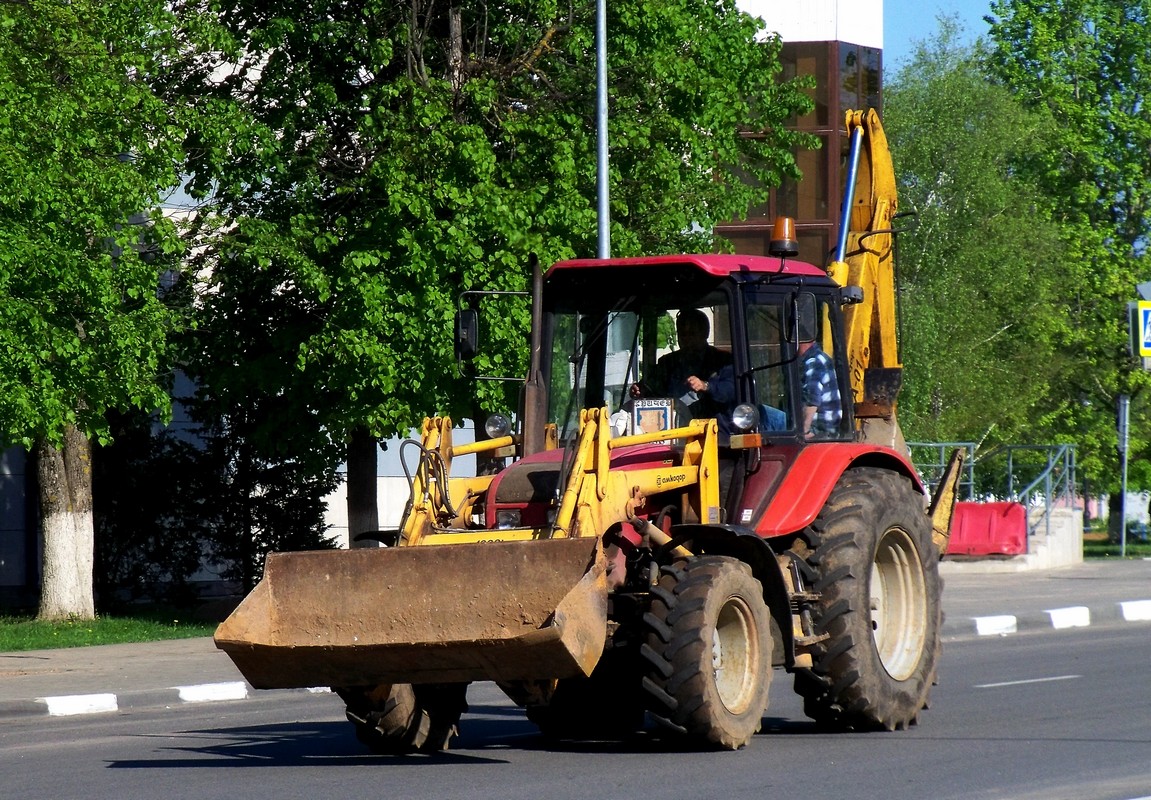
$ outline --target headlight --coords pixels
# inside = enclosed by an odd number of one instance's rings
[[[485,421],[485,430],[489,438],[495,439],[503,437],[507,435],[511,429],[511,423],[509,419],[503,415],[499,414],[493,414]]]
[[[500,510],[496,512],[496,525],[497,529],[508,529],[520,527],[522,518],[521,511],[517,509],[511,510]]]
[[[759,414],[757,409],[753,405],[747,404],[741,404],[736,406],[732,413],[732,422],[734,427],[741,432],[747,432],[757,427],[759,423]]]

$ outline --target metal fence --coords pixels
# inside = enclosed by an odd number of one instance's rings
[[[957,500],[974,500],[976,490],[973,454],[976,448],[975,442],[948,442],[928,443],[908,442],[908,446],[912,462],[926,485],[931,488],[935,487],[942,476],[951,454],[955,449],[962,448],[966,450],[967,456],[959,482]]]
[[[968,455],[958,493],[958,499],[983,502],[1002,500],[1017,502],[1028,509],[1029,532],[1033,534],[1042,520],[1049,534],[1051,510],[1057,507],[1073,507],[1076,502],[1076,465],[1074,445],[1002,445],[978,454],[975,444],[970,442],[930,443],[907,443],[913,461],[927,485],[934,486],[941,475],[951,451],[958,447],[966,447]],[[1030,514],[1033,509],[1042,509],[1042,515]]]

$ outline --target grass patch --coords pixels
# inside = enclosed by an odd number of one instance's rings
[[[1091,541],[1085,536],[1083,547],[1085,558],[1120,558],[1121,548],[1119,542],[1099,541]],[[1151,543],[1128,540],[1126,547],[1126,558],[1136,559],[1151,558]]]
[[[38,621],[32,616],[0,616],[0,652],[7,652],[155,641],[213,635],[216,624],[195,618],[192,610],[179,611],[151,608],[137,613],[108,616],[100,615],[94,620],[68,620],[57,622]]]

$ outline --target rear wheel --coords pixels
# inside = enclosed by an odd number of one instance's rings
[[[804,697],[805,714],[830,727],[857,729],[883,728],[893,730],[914,724],[925,705],[936,674],[941,613],[938,559],[922,497],[905,477],[883,469],[857,468],[843,474],[809,533],[810,550],[797,554],[803,557],[802,565],[819,596],[813,616],[816,632],[829,635],[814,654],[812,668],[796,673],[796,691]]]
[[[653,587],[651,608],[643,618],[649,634],[640,650],[646,672],[643,686],[650,714],[664,727],[700,745],[733,749],[744,746],[759,728],[767,703],[772,668],[770,622],[761,585],[745,563],[728,557],[704,556],[664,567],[658,585]]]
[[[458,722],[466,707],[466,684],[429,684],[416,686],[396,683],[379,685],[373,688],[361,687],[336,689],[347,705],[346,716],[354,725],[357,738],[373,752],[382,755],[391,755],[418,752],[435,752],[448,749],[451,738],[458,733]]]

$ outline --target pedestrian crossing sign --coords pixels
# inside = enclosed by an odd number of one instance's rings
[[[1138,342],[1139,346],[1139,356],[1146,358],[1151,356],[1151,301],[1141,300],[1138,303],[1138,309],[1137,318],[1139,326]]]

